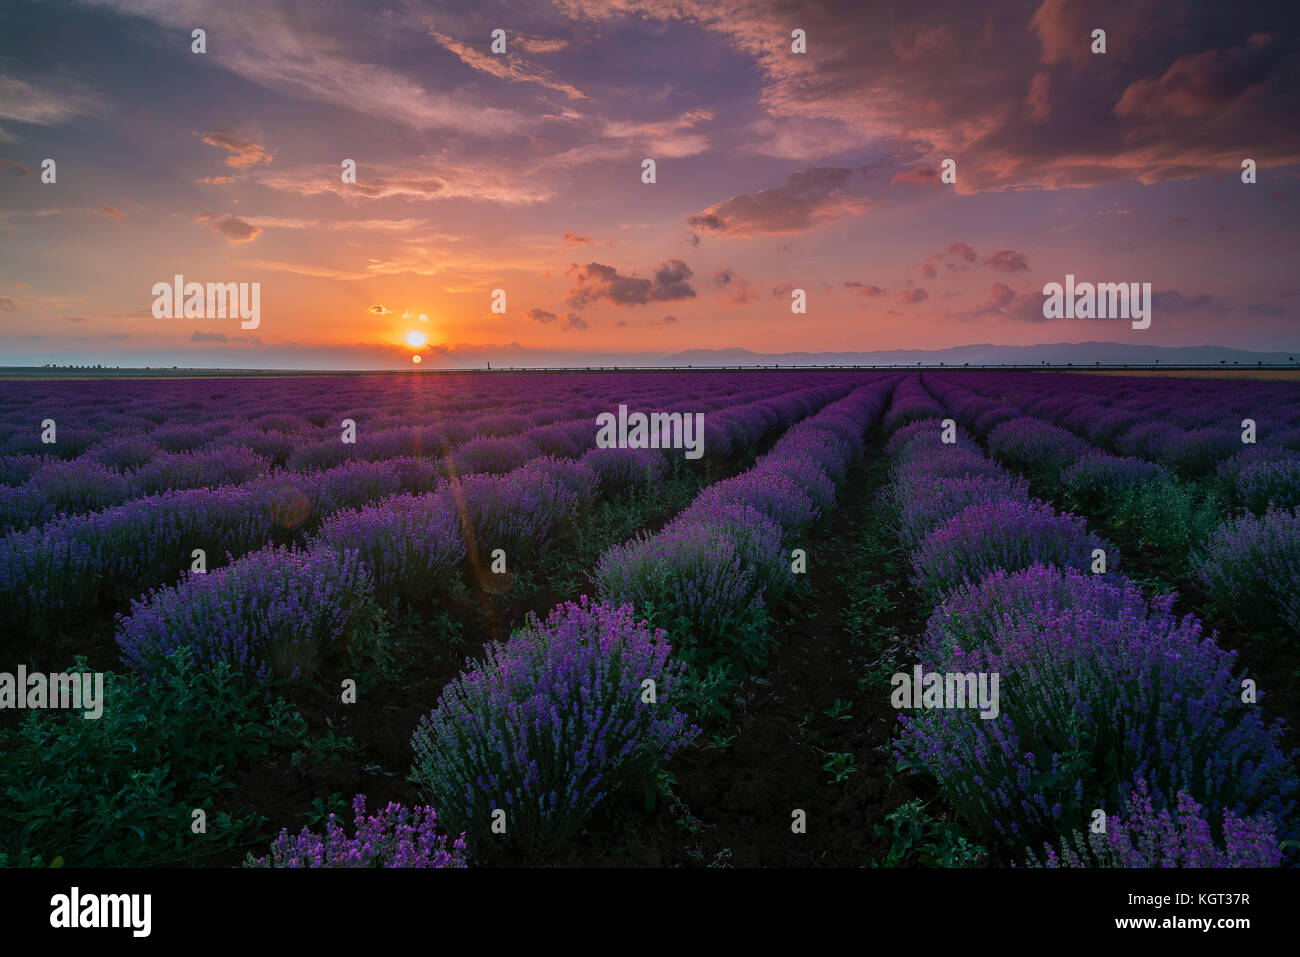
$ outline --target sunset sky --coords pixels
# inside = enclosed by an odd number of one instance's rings
[[[529,3],[257,2],[178,0],[5,1],[0,11],[0,364],[85,363],[260,367],[397,368],[511,364],[581,364],[584,357],[737,347],[763,352],[844,351],[1097,340],[1269,350],[1300,349],[1300,14],[1295,3],[1039,0],[879,3],[868,0],[538,0]],[[1140,332],[1122,321],[1042,319],[1043,283],[1079,280],[1153,284],[1153,324]],[[180,273],[189,281],[261,283],[260,327],[243,331],[237,319],[154,318],[152,287]],[[791,288],[807,291],[807,315],[791,314]],[[943,159],[956,160],[956,184],[939,182]],[[191,53],[193,28],[206,30],[206,54]],[[340,182],[343,160],[356,160],[357,183]],[[506,290],[506,314],[491,312],[492,290]],[[1241,162],[1255,160],[1258,182],[1242,183]],[[793,30],[806,31],[807,53],[791,52]],[[644,158],[656,160],[656,183],[641,182]],[[42,183],[43,159],[56,160],[56,182]],[[1107,53],[1091,52],[1096,28],[1105,29]],[[496,28],[506,31],[506,53],[490,51]]]

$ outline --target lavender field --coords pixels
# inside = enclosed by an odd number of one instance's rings
[[[454,867],[468,866],[1281,867],[1297,863],[1297,727],[1300,693],[1300,385],[1290,381],[942,370],[430,374],[0,381],[0,864],[9,866]]]

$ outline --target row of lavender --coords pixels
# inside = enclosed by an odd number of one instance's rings
[[[140,426],[151,419],[91,412],[92,427],[70,428],[62,412],[11,409],[0,420],[0,427],[17,432],[13,440],[39,442],[46,422],[55,422],[47,455],[13,454],[0,456],[0,532],[40,525],[59,516],[96,510],[167,491],[246,483],[279,468],[295,473],[327,469],[351,462],[368,462],[407,457],[449,457],[448,466],[458,471],[507,470],[538,454],[559,454],[598,412],[609,410],[616,396],[581,387],[581,380],[536,382],[530,394],[508,386],[501,402],[485,407],[484,400],[444,397],[433,400],[392,388],[359,407],[348,405],[359,397],[355,386],[321,403],[339,412],[310,412],[313,423],[295,413],[273,412],[250,419],[223,411],[230,405],[217,396],[201,410],[186,409],[198,402],[180,402],[178,409],[163,410],[161,395],[150,395],[147,406],[155,417],[166,411],[175,417],[150,431]],[[679,381],[671,398],[719,407],[774,395],[773,384],[753,380],[728,384],[702,379]],[[637,406],[665,399],[663,382],[633,381],[621,386],[616,399]],[[273,388],[253,385],[236,408],[267,408],[266,403],[287,400],[283,382]],[[294,401],[315,404],[317,390],[309,379]],[[726,434],[714,430],[712,445],[725,445]],[[351,441],[343,442],[343,423],[351,423]],[[178,401],[194,391],[172,396]]]
[[[398,494],[361,509],[341,511],[327,520],[299,547],[264,547],[206,574],[195,574],[133,602],[118,639],[123,659],[133,669],[152,675],[168,670],[178,649],[209,666],[221,662],[256,682],[277,678],[308,679],[322,666],[347,664],[371,649],[378,607],[427,600],[449,591],[466,561],[482,563],[498,548],[517,561],[537,553],[560,527],[598,499],[658,479],[666,469],[669,450],[594,449],[579,459],[541,457],[504,475],[484,474],[454,476],[427,493]],[[713,419],[752,448],[845,393],[851,386],[832,383],[716,412]]]
[[[1297,783],[1292,756],[1281,751],[1281,726],[1268,726],[1235,670],[1235,653],[1223,651],[1195,618],[1174,616],[1170,595],[1149,599],[1121,573],[1115,547],[1088,531],[1084,520],[1030,497],[1026,483],[986,456],[967,432],[946,443],[943,420],[953,415],[912,378],[900,387],[886,421],[894,480],[882,497],[911,556],[914,584],[935,606],[918,651],[923,673],[999,675],[999,709],[992,717],[968,708],[926,708],[901,717],[895,753],[902,768],[927,774],[979,839],[1010,862],[1084,866],[1273,866],[1283,862],[1281,844],[1295,836]]]
[[[1002,401],[1042,417],[1055,420],[1099,445],[1109,445],[1138,425],[1163,433],[1155,447],[1173,457],[1179,437],[1186,432],[1204,428],[1236,438],[1242,418],[1252,418],[1258,423],[1261,444],[1293,444],[1300,439],[1300,388],[1293,382],[1221,378],[1217,379],[1103,376],[999,371],[959,373],[962,382],[979,395]],[[926,373],[927,381],[936,378],[953,378],[953,374]],[[1134,432],[1129,441],[1140,442],[1141,435]]]
[[[560,457],[580,457],[595,445],[594,419],[553,425],[523,442],[508,437],[469,440],[478,455],[451,463],[433,458],[404,457],[377,462],[354,463],[292,476],[276,473],[243,484],[163,493],[86,515],[65,518],[0,539],[0,617],[18,630],[39,631],[94,611],[103,601],[124,602],[147,587],[175,581],[192,565],[194,550],[203,550],[208,568],[272,544],[300,544],[331,515],[402,493],[431,492],[458,476],[483,470],[502,473],[548,453]],[[745,420],[745,406],[734,406],[706,416],[706,434],[725,456],[754,440],[753,428]],[[730,404],[729,396],[699,397],[708,386],[675,380],[673,388],[642,396],[647,404],[688,402],[707,410]],[[849,377],[802,390],[823,402],[842,394],[852,385]],[[814,410],[797,396],[777,400],[788,417]],[[801,380],[783,380],[778,389],[768,386],[767,393],[799,388]]]
[[[682,651],[711,660],[724,659],[739,667],[755,666],[763,661],[768,601],[792,584],[792,546],[810,523],[833,508],[836,488],[863,451],[863,435],[880,414],[896,379],[888,377],[864,387],[787,433],[751,470],[706,488],[689,507],[657,534],[645,535],[607,551],[594,574],[601,600],[613,603],[628,602],[675,637]]]
[[[12,860],[39,863],[64,852],[70,862],[153,863],[184,859],[194,845],[171,831],[183,800],[217,815],[222,768],[261,754],[285,733],[283,702],[272,704],[273,695],[297,692],[259,680],[278,674],[301,677],[339,663],[337,674],[376,676],[374,670],[352,670],[352,661],[373,653],[393,664],[394,646],[383,631],[381,606],[447,588],[449,577],[474,585],[463,573],[497,541],[511,545],[511,567],[553,532],[585,527],[581,507],[595,497],[659,485],[694,485],[699,476],[666,474],[669,459],[714,473],[707,460],[685,463],[680,453],[630,449],[588,449],[574,462],[544,457],[506,475],[452,475],[427,493],[402,494],[340,512],[305,531],[293,547],[260,548],[245,561],[136,601],[119,628],[119,645],[134,669],[106,676],[110,721],[73,723],[74,736],[48,713],[33,713],[21,733],[10,736],[0,754],[7,780],[15,782],[0,801],[0,822],[18,822]],[[768,377],[770,400],[721,409],[707,417],[723,444],[743,462],[789,424],[800,421],[871,376]],[[354,841],[340,851],[339,863],[354,863],[370,854],[416,864],[464,860],[433,833],[431,820],[395,812],[359,822],[365,839],[377,842],[358,857]],[[75,780],[52,783],[44,773],[54,752],[78,771]],[[314,860],[328,856],[319,843],[296,846],[291,840],[273,853]],[[46,817],[42,780],[61,794],[59,819]],[[437,571],[448,547],[467,559],[448,577]],[[664,390],[678,410],[677,385],[670,379]],[[377,851],[404,842],[409,853]],[[213,829],[215,843],[227,832],[224,824]],[[133,838],[136,826],[147,831],[149,840]],[[444,519],[454,514],[459,523],[454,529]],[[660,690],[676,698],[670,682]],[[653,399],[636,404],[653,411]]]
[[[1080,444],[1067,438],[1071,432],[1110,457],[1151,462],[1160,468],[1142,474],[1197,479],[1213,475],[1231,507],[1245,507],[1259,515],[1271,505],[1288,508],[1300,504],[1300,389],[1288,383],[1222,382],[1207,385],[1203,380],[1140,380],[1140,386],[1106,388],[1084,377],[1071,378],[1069,394],[1064,394],[1055,376],[1030,379],[973,374],[961,378],[961,386],[971,394],[961,398],[961,410],[977,433],[990,435],[996,426],[1023,416],[1048,421],[1064,430],[1058,437],[1067,447]],[[927,373],[926,383],[939,395],[957,385],[944,377]]]
[[[24,454],[70,458],[109,441],[140,439],[167,452],[193,451],[229,435],[284,463],[299,448],[330,437],[340,419],[349,418],[375,432],[407,425],[413,419],[447,431],[453,440],[479,434],[503,434],[520,430],[518,423],[492,424],[502,416],[520,415],[536,425],[558,420],[573,403],[608,401],[610,383],[616,379],[620,395],[630,399],[663,391],[663,375],[652,374],[546,376],[500,373],[485,377],[473,375],[234,378],[167,380],[105,380],[8,383],[0,391],[0,456],[7,458]],[[682,375],[677,386],[683,393],[702,386],[713,394],[735,394],[771,386],[758,374],[729,377]],[[31,425],[47,418],[57,420],[59,440],[54,446],[43,444]],[[127,454],[115,463],[126,466],[142,464],[141,458]]]
[[[1295,510],[1300,503],[1300,454],[1286,444],[1298,444],[1296,434],[1276,429],[1259,436],[1278,444],[1243,445],[1241,432],[1222,428],[1182,431],[1173,426],[1147,422],[1119,429],[1133,414],[1116,410],[1109,414],[1090,404],[1064,418],[1119,451],[1140,453],[1114,455],[1065,427],[1036,417],[1063,408],[1056,396],[1020,408],[980,395],[964,386],[988,382],[981,376],[963,377],[960,384],[927,373],[925,383],[947,405],[955,419],[981,437],[998,460],[1064,494],[1075,506],[1113,516],[1120,525],[1145,527],[1141,540],[1176,557],[1222,615],[1249,624],[1275,626],[1300,636],[1300,521]],[[1189,395],[1185,421],[1231,409],[1265,406],[1280,423],[1296,417],[1284,403],[1284,392],[1267,401],[1231,389],[1201,410]],[[1201,494],[1185,482],[1218,469],[1211,491]],[[1217,488],[1226,504],[1247,506],[1224,517],[1216,514]]]
[[[894,380],[884,378],[858,389],[792,428],[747,472],[712,485],[661,531],[609,549],[594,572],[599,598],[561,605],[544,622],[534,619],[450,683],[412,738],[415,761],[412,776],[445,825],[468,835],[471,846],[487,840],[515,840],[534,851],[553,849],[572,835],[613,791],[638,787],[700,731],[675,704],[685,665],[756,653],[754,646],[735,647],[742,622],[756,642],[763,604],[790,583],[789,547],[816,517],[834,507],[835,489],[863,449],[862,436],[886,404]],[[319,847],[310,836],[301,836],[297,844],[284,834],[276,852],[278,863],[303,862],[303,849]]]
[[[478,435],[503,435],[564,418],[569,408],[605,398],[591,377],[533,382],[507,375],[491,379],[493,396],[483,397],[482,381],[464,377],[440,377],[436,382],[391,380],[382,378],[202,379],[140,383],[115,380],[75,383],[40,383],[28,391],[0,390],[0,481],[18,485],[51,461],[81,457],[124,471],[136,470],[164,454],[244,446],[279,465],[313,466],[316,446],[336,437],[341,420],[354,420],[371,437],[407,428],[413,419],[424,423],[420,436],[434,452]],[[57,422],[56,443],[43,443],[39,425],[47,419]],[[627,393],[638,395],[653,382],[627,382]]]

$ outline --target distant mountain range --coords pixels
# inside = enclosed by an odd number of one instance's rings
[[[442,356],[429,356],[424,370],[485,370],[570,368],[620,368],[802,366],[1001,366],[1125,366],[1254,366],[1258,364],[1300,367],[1300,349],[1293,353],[1251,351],[1211,345],[1175,347],[1104,342],[1084,342],[1015,346],[982,344],[933,349],[910,349],[867,351],[762,353],[742,348],[696,349],[669,354],[649,352],[596,352],[526,348],[514,342],[506,346],[457,345]],[[390,348],[370,350],[271,346],[260,349],[213,351],[208,364],[194,364],[195,354],[152,353],[134,356],[134,372],[194,374],[200,371],[391,371],[410,369],[410,365],[396,364]],[[40,361],[0,368],[0,378],[39,375],[97,374],[92,367],[104,357],[72,359],[73,365],[38,368]],[[119,375],[131,368],[102,368],[102,374]]]
[[[688,350],[671,355],[662,360],[665,365],[863,365],[960,365],[964,364],[1065,365],[1123,364],[1140,365],[1294,364],[1300,367],[1300,352],[1256,352],[1210,345],[1178,347],[1127,344],[1111,342],[1086,342],[1017,346],[985,344],[959,346],[933,350],[913,349],[864,352],[840,352],[764,354],[741,348]]]

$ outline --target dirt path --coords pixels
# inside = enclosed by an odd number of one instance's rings
[[[853,469],[841,491],[839,507],[805,542],[809,565],[806,587],[776,606],[771,663],[766,675],[748,680],[733,709],[734,740],[724,748],[705,741],[674,760],[675,834],[664,863],[689,866],[866,866],[889,848],[873,831],[889,812],[916,794],[903,779],[890,783],[888,744],[897,714],[889,704],[888,676],[895,670],[891,655],[894,635],[915,636],[920,611],[908,585],[896,541],[881,524],[872,499],[888,475],[878,441],[873,441],[863,462]],[[792,832],[794,810],[806,812],[806,834]]]

